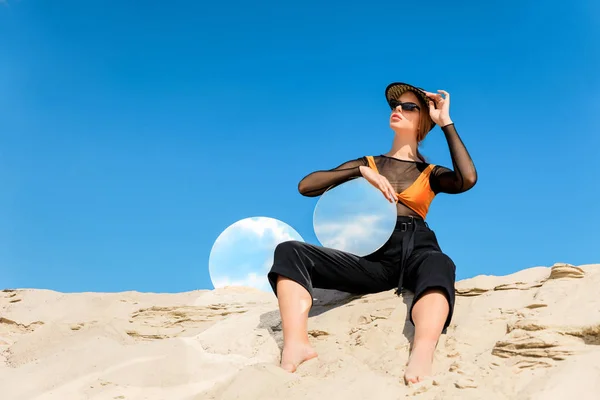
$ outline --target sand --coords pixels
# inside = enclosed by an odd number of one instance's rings
[[[318,291],[309,321],[309,338],[320,356],[301,365],[293,375],[278,368],[282,341],[280,318],[275,295],[250,288],[237,287],[172,294],[128,292],[116,293],[62,293],[46,290],[15,289],[0,291],[0,396],[1,400],[140,399],[196,400],[343,399],[512,399],[600,399],[600,265],[559,265],[529,268],[507,276],[480,276],[456,282],[457,301],[453,322],[440,339],[435,355],[433,380],[406,387],[402,379],[414,330],[405,313],[412,294],[399,298],[392,291],[359,297],[335,291]]]

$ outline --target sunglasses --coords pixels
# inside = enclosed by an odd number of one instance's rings
[[[412,102],[402,102],[395,100],[390,100],[389,104],[392,110],[398,107],[399,106],[401,106],[402,110],[405,111],[409,111],[420,110],[420,107],[416,104]]]

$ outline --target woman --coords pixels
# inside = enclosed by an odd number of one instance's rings
[[[275,250],[273,265],[267,277],[277,297],[282,320],[284,340],[281,368],[293,373],[299,364],[318,355],[308,342],[307,327],[308,312],[312,306],[312,288],[334,289],[357,294],[375,293],[396,288],[399,295],[404,287],[414,292],[413,301],[409,309],[409,318],[415,329],[413,346],[404,376],[405,382],[417,383],[431,374],[434,351],[440,335],[451,321],[454,307],[455,266],[452,260],[441,251],[434,233],[424,221],[431,202],[437,193],[462,193],[473,187],[477,180],[477,173],[470,156],[461,140],[449,115],[450,95],[441,89],[438,94],[427,92],[405,83],[392,83],[386,88],[385,95],[391,110],[389,122],[394,134],[391,150],[384,155],[363,157],[349,161],[331,170],[313,172],[301,180],[298,191],[305,196],[319,196],[330,187],[361,176],[382,192],[387,199],[397,204],[397,222],[393,234],[383,247],[369,256],[361,257],[346,252],[296,241],[282,242]],[[436,124],[442,128],[449,146],[453,169],[427,163],[418,151],[419,144]]]

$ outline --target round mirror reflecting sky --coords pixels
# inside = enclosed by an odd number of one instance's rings
[[[373,186],[365,179],[361,177],[349,181],[327,190],[320,198],[316,205],[313,217],[314,230],[318,240],[324,246],[346,251],[363,257],[374,252],[384,245],[393,232],[396,222],[396,204],[388,201],[380,191]]]
[[[209,274],[214,287],[218,288],[226,286],[247,286],[268,292],[272,291],[268,281],[267,274],[273,263],[274,250],[279,243],[291,240],[303,241],[302,237],[292,228],[283,222],[276,219],[265,217],[251,217],[237,221],[225,229],[218,237],[213,245],[209,258]]]

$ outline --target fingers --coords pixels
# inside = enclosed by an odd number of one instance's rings
[[[429,101],[429,108],[430,112],[434,111],[435,109],[435,103],[433,101]]]
[[[380,176],[378,183],[378,187],[388,201],[392,202],[392,199],[391,194],[389,190],[389,188],[385,183],[381,177]]]
[[[397,194],[395,190],[386,177],[377,173],[365,166],[364,171],[362,165],[360,168],[361,173],[374,187],[379,189],[382,193],[386,199],[392,203],[396,203],[398,201]]]
[[[393,202],[394,202],[394,197],[392,194],[392,193],[387,186],[382,184],[380,187],[380,191],[384,194],[384,196],[388,201]]]
[[[444,103],[444,99],[440,94],[436,94],[428,92],[425,92],[429,99],[430,99],[429,104],[428,103],[429,107],[430,112],[431,112],[437,108],[441,108],[437,106],[442,106]]]
[[[423,92],[427,95],[426,96],[434,100],[435,101],[450,100],[450,95],[447,91],[443,90],[438,90],[437,94],[425,91]],[[442,94],[444,95],[442,98]]]
[[[395,190],[393,187],[385,177],[382,179],[384,179],[392,198],[393,202],[396,202],[397,200],[397,195]]]
[[[446,91],[442,90],[438,90],[438,92],[442,93],[444,96],[444,101],[447,106],[450,102],[450,94]]]
[[[389,182],[385,177],[381,176],[380,179],[380,189],[383,193],[386,198],[391,202],[396,202],[397,200],[397,196],[395,191],[391,184]]]
[[[438,101],[443,100],[443,98],[440,94],[436,94],[429,92],[425,92],[425,93],[427,96],[428,97],[434,101]]]
[[[391,201],[395,203],[397,200],[397,196],[395,191],[388,182],[389,188],[389,190],[388,188],[391,197]]]

